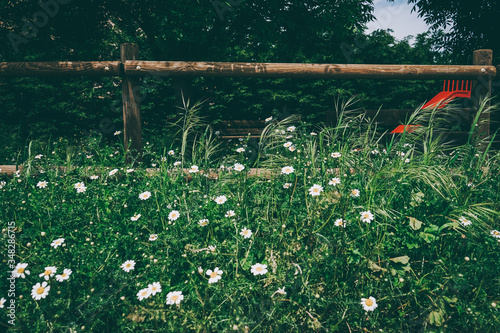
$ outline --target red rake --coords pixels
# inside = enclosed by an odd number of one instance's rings
[[[471,98],[472,82],[469,80],[445,80],[443,86],[443,91],[439,93],[422,107],[422,109],[431,108],[442,108],[455,98]],[[402,133],[406,130],[408,133],[412,132],[411,128],[419,125],[400,125],[390,133]]]

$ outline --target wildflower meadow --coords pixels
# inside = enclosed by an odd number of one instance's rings
[[[33,140],[18,156],[22,171],[11,177],[1,176],[0,219],[2,225],[0,297],[0,326],[14,332],[418,332],[498,332],[500,325],[500,153],[491,149],[492,139],[477,136],[476,116],[464,145],[450,146],[439,130],[439,112],[417,110],[410,121],[421,125],[413,133],[385,136],[374,121],[343,106],[339,107],[337,123],[330,126],[304,123],[294,116],[283,119],[270,116],[260,137],[224,140],[191,109],[187,108],[182,119],[172,125],[172,140],[146,143],[142,159],[127,164],[119,131],[109,144],[97,135],[75,143],[63,139],[44,142]],[[483,102],[477,114],[490,111]]]

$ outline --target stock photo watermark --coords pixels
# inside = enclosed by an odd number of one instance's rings
[[[22,18],[23,23],[20,34],[11,31],[7,35],[9,41],[15,53],[19,53],[19,46],[23,44],[27,44],[29,40],[37,37],[40,28],[44,28],[49,23],[50,19],[55,17],[60,12],[60,6],[68,4],[71,0],[49,0],[47,1],[39,1],[38,4],[42,10],[35,12],[30,20],[25,17]]]
[[[7,233],[7,258],[8,256],[7,264],[9,268],[8,274],[10,273],[7,278],[8,284],[8,300],[2,299],[2,307],[5,307],[7,310],[8,323],[11,325],[15,325],[16,313],[16,290],[15,277],[12,273],[16,266],[15,260],[16,248],[15,242],[16,238],[15,231],[15,221],[10,221],[12,222],[8,222]]]

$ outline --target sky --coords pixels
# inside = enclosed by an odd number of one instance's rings
[[[376,20],[367,24],[368,30],[365,32],[370,33],[375,30],[380,29],[391,29],[395,31],[391,34],[396,37],[396,39],[400,40],[409,35],[413,35],[415,36],[420,33],[427,31],[428,27],[422,18],[419,18],[417,13],[411,11],[413,5],[409,5],[406,0],[396,0],[393,2],[389,2],[386,0],[374,0],[374,15]]]

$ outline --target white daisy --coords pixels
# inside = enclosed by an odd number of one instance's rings
[[[360,217],[362,221],[367,223],[371,223],[372,220],[374,220],[374,218],[373,214],[369,211],[365,211],[360,213],[361,217]]]
[[[258,263],[252,266],[251,267],[251,273],[255,274],[253,275],[255,276],[259,275],[263,275],[267,273],[267,265],[263,265],[263,264]]]
[[[353,197],[359,197],[360,195],[360,191],[358,189],[355,189],[351,190],[350,196]]]
[[[56,248],[64,243],[65,239],[64,238],[60,238],[55,240],[50,244],[50,245],[54,247],[55,248]]]
[[[115,175],[118,171],[118,169],[114,169],[109,172],[109,176],[111,176]]]
[[[48,182],[46,181],[39,181],[36,186],[39,188],[45,188],[48,184]]]
[[[203,227],[209,224],[209,220],[207,219],[203,219],[201,220],[200,220],[198,224]]]
[[[287,129],[287,131],[291,132],[295,131],[296,127],[294,126],[289,126]]]
[[[168,155],[173,156],[175,154],[174,150],[170,150],[168,153]]]
[[[282,295],[286,295],[287,293],[285,291],[285,287],[281,287],[283,288],[279,288],[275,293],[277,293]]]
[[[472,222],[464,217],[462,215],[459,219],[460,223],[464,226],[468,226],[468,225],[472,224]]]
[[[86,185],[82,182],[77,182],[79,183],[74,184],[74,188],[78,190],[80,188],[86,187],[84,186]]]
[[[19,277],[23,278],[27,277],[24,275],[30,275],[30,271],[26,269],[28,265],[27,263],[18,263],[12,272],[12,276],[15,278],[19,278]]]
[[[209,252],[213,252],[211,253],[215,252],[216,248],[216,246],[210,245],[208,247]]]
[[[177,161],[173,163],[174,166],[178,166],[182,164],[181,163],[180,161]]]
[[[6,301],[6,299],[5,298],[1,298],[0,301],[0,308],[4,308],[4,304]]]
[[[295,146],[291,146],[287,149],[292,152],[296,150],[296,147]]]
[[[500,231],[496,230],[493,230],[489,233],[495,238],[500,238]]]
[[[267,118],[266,117],[265,122],[269,122],[270,121],[274,118],[272,116]]]
[[[156,234],[151,234],[149,237],[149,241],[154,241],[158,239],[158,235]]]
[[[242,164],[236,163],[235,162],[234,169],[235,171],[239,171],[239,172],[245,169],[245,168]]]
[[[120,266],[125,272],[129,272],[134,269],[135,265],[136,264],[134,260],[127,260]]]
[[[32,296],[35,300],[39,300],[46,297],[47,296],[50,289],[50,286],[48,286],[47,282],[43,282],[42,284],[38,283],[37,284],[33,286],[31,294]]]
[[[138,300],[141,301],[144,299],[148,299],[151,294],[151,292],[149,288],[143,288],[145,289],[141,289],[137,294]]]
[[[182,295],[182,291],[172,291],[174,292],[170,292],[167,294],[166,303],[167,305],[178,304],[184,299],[184,296]]]
[[[95,175],[94,175],[90,176],[91,181],[92,180],[95,180],[99,178],[99,176]]]
[[[127,173],[131,173],[134,172],[134,169],[130,168],[132,169],[127,169],[126,171]]]
[[[194,165],[192,165],[189,170],[189,173],[197,173],[199,170],[198,166]]]
[[[153,283],[148,285],[148,288],[152,296],[153,296],[158,293],[160,293],[162,292],[161,285],[159,282],[153,282]]]
[[[292,146],[294,144],[291,142],[285,142],[287,143],[283,144],[283,147],[288,148]]]
[[[144,200],[146,200],[150,198],[151,197],[151,193],[148,191],[146,191],[140,194],[139,195],[139,199]]]
[[[135,215],[131,217],[132,222],[133,221],[137,221],[141,216],[141,214],[135,214]]]
[[[206,274],[210,276],[208,283],[210,284],[218,282],[221,278],[221,276],[223,273],[224,272],[217,267],[213,271],[209,269],[210,270],[207,270]]]
[[[245,226],[241,231],[240,234],[242,236],[245,238],[250,238],[252,236],[252,232],[251,230],[246,228]]]
[[[337,158],[341,157],[341,153],[337,152],[335,152],[331,154],[331,157],[336,158]]]
[[[282,174],[290,174],[294,172],[295,171],[293,167],[291,166],[286,166],[282,168],[281,171]]]
[[[313,132],[311,132],[310,135],[313,136],[317,136],[317,133]]]
[[[83,193],[85,192],[87,188],[85,186],[77,188],[77,193]]]
[[[315,184],[309,189],[310,196],[319,196],[322,191],[323,191],[323,187],[321,185]]]
[[[370,296],[368,299],[364,298],[361,299],[361,303],[365,311],[374,311],[378,306],[374,297]]]
[[[292,185],[292,183],[285,183],[283,186],[284,189],[290,188]]]
[[[115,131],[114,134],[116,136],[120,135],[122,132],[120,131]]]
[[[227,197],[224,195],[220,196],[219,196],[214,199],[215,202],[220,205],[225,203],[227,201]]]
[[[169,213],[168,218],[170,221],[174,221],[178,219],[180,217],[180,213],[176,210],[174,210]]]
[[[335,222],[335,226],[341,227],[345,227],[346,225],[345,221],[341,218],[337,219]]]
[[[235,216],[235,212],[232,210],[230,210],[226,212],[225,217],[231,217]]]
[[[329,185],[331,185],[335,186],[341,183],[340,178],[336,177],[334,178],[329,181]]]
[[[371,154],[375,155],[379,154],[379,151],[376,149],[375,149],[371,151]]]
[[[245,152],[245,149],[241,147],[237,149],[236,148],[236,152],[240,153]]]
[[[52,266],[48,267],[45,267],[45,271],[43,273],[39,274],[39,277],[43,277],[45,280],[49,280],[50,277],[53,277],[57,270],[57,268]]]
[[[72,270],[70,269],[64,269],[63,272],[64,273],[60,275],[56,275],[56,280],[59,282],[63,282],[65,280],[69,279],[70,275],[72,274]]]

